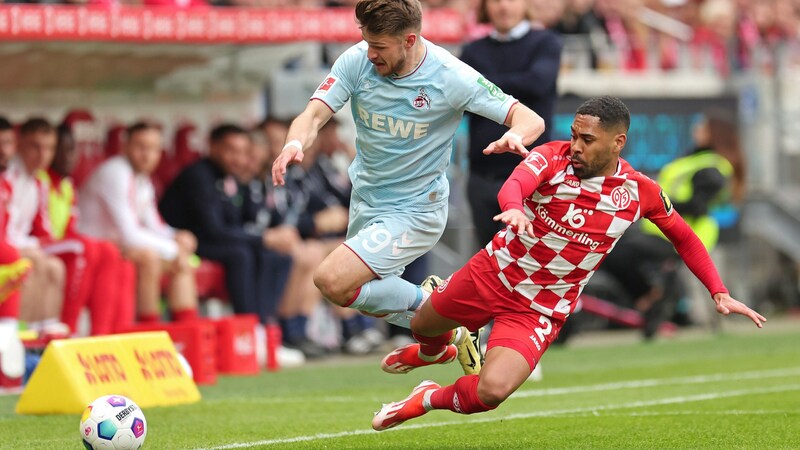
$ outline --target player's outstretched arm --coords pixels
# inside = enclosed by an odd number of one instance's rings
[[[725,315],[733,313],[739,314],[749,317],[760,329],[767,320],[755,311],[730,296],[721,280],[718,272],[708,252],[698,237],[691,229],[682,217],[677,212],[673,212],[671,217],[660,218],[653,221],[670,240],[687,266],[712,294],[718,312]]]
[[[727,316],[732,313],[744,315],[752,320],[759,329],[763,327],[762,322],[766,322],[767,319],[752,309],[740,302],[734,299],[728,293],[718,293],[713,296],[717,312]]]
[[[521,103],[517,103],[511,109],[507,123],[510,128],[501,138],[489,144],[483,151],[484,154],[502,153],[509,152],[523,156],[527,156],[528,152],[524,145],[529,145],[535,141],[545,130],[544,120],[536,113]]]
[[[286,142],[281,152],[275,160],[272,169],[273,184],[276,186],[285,184],[285,175],[288,165],[302,162],[304,156],[303,152],[304,148],[314,142],[320,129],[333,116],[333,112],[324,102],[312,99],[304,110],[292,123],[287,134]]]

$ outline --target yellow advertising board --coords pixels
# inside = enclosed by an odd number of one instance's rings
[[[20,414],[77,414],[82,412],[87,405],[100,396],[114,394],[130,398],[142,408],[192,403],[200,401],[200,394],[194,382],[181,365],[173,343],[166,332],[159,331],[75,339],[55,340],[48,345],[38,365],[27,384],[16,406],[16,412]]]

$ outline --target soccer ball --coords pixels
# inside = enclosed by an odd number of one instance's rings
[[[147,425],[145,417],[141,409],[131,400],[123,396],[115,395],[107,395],[97,399],[87,406],[81,417],[80,426],[80,433],[85,449],[91,449],[128,450],[141,448],[147,433]]]

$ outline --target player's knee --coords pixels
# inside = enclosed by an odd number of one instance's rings
[[[417,313],[410,321],[410,330],[415,334],[428,337],[432,337],[438,334],[434,332],[426,321],[423,314]]]
[[[150,273],[158,273],[161,269],[161,258],[157,251],[146,249],[140,249],[137,254],[136,263],[138,270]]]
[[[507,399],[515,390],[516,386],[505,377],[491,376],[486,376],[482,375],[478,384],[478,398],[485,404],[489,406],[497,406]]]
[[[65,279],[66,269],[63,263],[60,259],[53,257],[47,257],[45,260],[47,269],[47,273],[50,280],[56,283],[60,283]]]
[[[327,300],[337,305],[344,306],[349,299],[344,298],[347,296],[343,293],[341,285],[334,275],[321,266],[314,272],[313,279],[315,285]]]

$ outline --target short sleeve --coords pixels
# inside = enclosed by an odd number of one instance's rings
[[[498,87],[470,66],[454,58],[453,62],[448,62],[445,66],[453,64],[456,68],[451,85],[455,88],[456,92],[461,94],[453,100],[453,106],[458,109],[462,109],[494,121],[500,124],[504,124],[513,105],[518,102],[515,98],[505,93]]]
[[[358,44],[345,51],[334,63],[330,73],[326,77],[315,91],[311,98],[322,101],[334,112],[338,112],[350,98],[354,92],[361,66],[364,64],[364,56]]]

